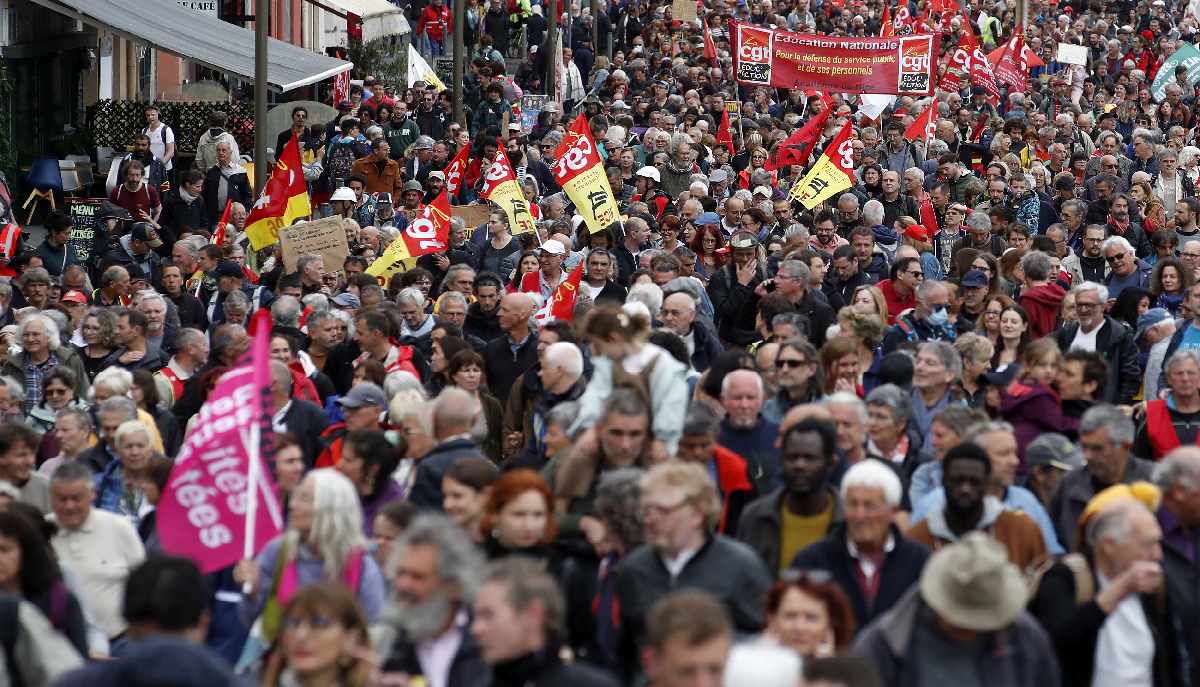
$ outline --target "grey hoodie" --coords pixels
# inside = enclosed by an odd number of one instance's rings
[[[930,512],[927,516],[928,526],[931,533],[935,538],[956,542],[960,539],[947,525],[944,514],[945,506]],[[982,517],[973,530],[986,530],[992,526],[1000,514],[1004,512],[1005,508],[1002,502],[995,497],[988,495],[984,500]]]

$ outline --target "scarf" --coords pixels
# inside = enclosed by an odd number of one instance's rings
[[[190,205],[195,200],[195,196],[188,193],[184,186],[180,185],[179,188],[179,194],[181,198],[186,203]]]
[[[1113,229],[1115,233],[1123,237],[1129,229],[1131,221],[1128,217],[1122,222],[1115,219],[1110,213],[1108,216],[1108,225]]]

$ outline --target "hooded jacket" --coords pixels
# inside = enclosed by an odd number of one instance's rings
[[[1079,419],[1064,415],[1059,397],[1052,389],[1036,381],[1027,378],[1018,381],[1003,392],[999,411],[1002,418],[1012,424],[1017,442],[1021,464],[1019,472],[1023,475],[1026,471],[1025,454],[1025,447],[1042,433],[1051,432],[1059,432],[1073,438],[1079,426]]]
[[[1025,310],[1029,317],[1030,334],[1032,339],[1040,338],[1048,335],[1055,330],[1057,323],[1062,301],[1067,293],[1057,282],[1052,281],[1047,284],[1029,289],[1023,290],[1020,296],[1020,304]]]
[[[1048,552],[1039,528],[1031,518],[1023,513],[1006,510],[1001,501],[993,496],[985,496],[982,516],[972,529],[989,533],[1007,549],[1010,562],[1023,570],[1044,559]],[[905,535],[934,551],[959,540],[959,536],[952,531],[945,519],[945,505],[929,512],[926,518],[906,531]]]
[[[896,251],[900,244],[899,237],[892,227],[884,225],[877,225],[872,228],[876,245],[885,255],[888,263],[894,262]]]

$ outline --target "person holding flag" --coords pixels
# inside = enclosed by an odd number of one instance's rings
[[[855,185],[854,163],[852,159],[851,122],[847,121],[826,147],[824,152],[810,171],[799,183],[792,187],[789,197],[799,202],[810,210],[831,196]]]
[[[494,160],[484,176],[480,196],[499,206],[508,215],[511,230],[514,235],[536,231],[535,221],[530,212],[529,205],[517,181],[514,171],[503,146],[499,146]]]
[[[282,151],[260,196],[252,208],[246,221],[246,232],[253,250],[260,250],[279,241],[278,231],[281,227],[290,226],[298,220],[308,218],[311,213],[311,208],[307,185],[305,181],[297,137],[293,136]]]

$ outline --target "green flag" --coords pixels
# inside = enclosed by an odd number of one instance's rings
[[[1195,85],[1200,79],[1200,51],[1193,44],[1185,44],[1164,61],[1157,73],[1150,89],[1155,100],[1160,102],[1165,99],[1167,86],[1175,81],[1175,72],[1178,67],[1182,66],[1187,69],[1186,80],[1190,87]]]

